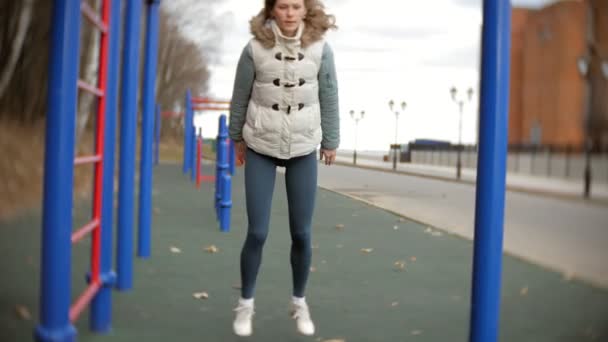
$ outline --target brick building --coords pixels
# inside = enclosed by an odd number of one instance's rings
[[[603,76],[602,61],[608,64],[608,0],[564,0],[537,10],[514,8],[512,17],[511,88],[509,127],[509,144],[567,145],[582,146],[585,135],[585,123],[587,100],[587,80],[580,74],[578,64],[579,58],[591,55],[588,75],[590,87],[591,119],[591,135],[596,144],[608,145],[608,76]],[[587,39],[593,35],[595,42],[594,47],[588,51]]]

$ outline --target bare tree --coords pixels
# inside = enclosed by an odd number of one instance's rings
[[[87,21],[82,21],[81,36],[80,63],[80,76],[82,80],[88,84],[96,86],[98,77],[100,37],[101,33],[97,28]],[[94,106],[97,102],[96,96],[87,92],[79,91],[78,116],[76,130],[76,139],[78,139],[84,131],[91,115],[95,110]],[[100,0],[87,0],[92,9],[96,9],[100,14]]]
[[[32,18],[32,12],[33,0],[25,0],[21,2],[13,2],[18,6],[21,3],[20,14],[19,14],[13,41],[10,45],[8,62],[2,63],[2,67],[0,70],[0,97],[3,95],[15,70],[15,66],[20,55],[23,47],[24,40]],[[8,32],[8,30],[2,32]]]
[[[16,1],[0,0],[0,118],[9,117],[25,122],[33,122],[45,116],[47,109],[46,105],[50,35],[52,20],[52,1],[44,0],[26,0]],[[221,39],[221,19],[215,11],[216,6],[222,0],[173,0],[162,2],[158,74],[156,88],[157,98],[163,109],[177,111],[182,107],[186,89],[190,89],[196,94],[205,93],[209,77],[208,60],[218,57],[218,46]],[[82,21],[80,52],[80,78],[91,84],[96,84],[98,67],[99,41],[99,33],[87,20]],[[96,97],[79,91],[78,118],[78,135],[91,122],[90,115],[95,109]],[[94,8],[99,10],[100,0],[85,0]],[[146,58],[142,52],[141,59]]]

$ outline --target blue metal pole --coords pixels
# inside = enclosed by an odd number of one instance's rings
[[[140,22],[141,18],[142,0],[131,0],[126,2],[126,12],[123,47],[122,100],[120,134],[120,160],[119,183],[117,255],[117,289],[124,291],[132,289],[133,267],[133,241],[134,207],[135,152],[137,124],[137,94],[138,86]]]
[[[222,114],[218,121],[217,138],[215,142],[216,145],[215,154],[215,213],[218,220],[220,219],[220,201],[222,197],[222,185],[223,179],[222,177],[224,170],[228,168],[228,164],[226,160],[225,153],[227,148],[226,143],[226,138],[228,138],[228,133],[226,129],[226,115]]]
[[[119,72],[120,46],[121,8],[120,0],[112,0],[111,5],[109,23],[109,43],[106,94],[106,106],[105,121],[102,199],[101,236],[101,250],[100,269],[103,286],[96,295],[91,304],[90,326],[92,331],[107,333],[111,331],[112,305],[112,288],[115,284],[117,274],[112,270],[113,252],[113,244],[114,213],[113,209],[114,191],[114,180],[115,160],[114,153],[116,141],[117,97]]]
[[[76,331],[69,318],[71,295],[71,253],[73,177],[75,128],[77,93],[77,84],[79,65],[80,1],[55,0],[53,5],[49,68],[48,95],[47,93],[48,109],[46,127],[42,238],[40,288],[40,321],[35,331],[36,340],[42,342],[71,342],[76,340]]]
[[[216,188],[215,192],[216,194],[215,203],[217,219],[220,220],[221,218],[220,210],[222,197],[222,191],[224,179],[223,175],[227,173],[229,168],[228,161],[228,131],[226,123],[226,115],[222,114],[219,119],[219,122],[216,153],[216,161],[217,165],[216,172]]]
[[[140,168],[139,214],[138,256],[142,258],[149,258],[151,253],[151,241],[152,193],[153,181],[152,177],[153,157],[154,120],[155,114],[155,92],[157,61],[159,22],[159,6],[160,0],[148,0],[147,13],[147,30],[145,40],[145,52],[143,90],[143,111]]]
[[[161,118],[161,110],[160,105],[156,105],[156,118],[155,123],[156,121],[155,130],[156,128],[155,137],[155,165],[158,165],[159,163],[160,140],[161,126],[162,123]]]
[[[196,139],[197,141],[196,128],[192,126],[191,131],[191,141],[190,143],[192,147],[190,150],[191,150],[191,162],[190,169],[191,181],[195,182],[196,180],[196,160],[197,162],[196,153]]]
[[[194,152],[195,146],[195,138],[194,117],[194,112],[192,108],[192,103],[190,103],[188,107],[189,119],[188,121],[189,125],[190,136],[188,148],[189,154],[188,153],[189,163],[189,168],[190,166],[191,168],[194,163],[192,159],[194,155],[195,151]]]
[[[476,200],[472,298],[471,307],[470,342],[498,342],[502,261],[507,139],[509,85],[511,4],[509,0],[484,1],[484,20],[482,42],[483,55],[481,89],[481,112],[479,133],[480,137]]]
[[[183,165],[183,172],[185,175],[188,171],[190,166],[190,158],[191,152],[190,148],[191,132],[192,110],[191,112],[192,104],[192,98],[190,90],[187,90],[186,95],[185,101],[184,126],[184,142]]]
[[[235,171],[236,158],[235,149],[235,145],[233,140],[231,139],[230,138],[229,151],[229,170],[231,175],[234,175]]]
[[[231,209],[232,205],[231,196],[231,177],[227,170],[223,171],[222,179],[221,195],[220,206],[220,230],[223,232],[230,232],[231,216]]]

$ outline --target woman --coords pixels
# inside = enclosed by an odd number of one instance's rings
[[[311,264],[311,225],[317,185],[316,150],[320,143],[320,157],[328,166],[334,162],[339,141],[338,90],[332,51],[322,38],[328,29],[335,28],[334,17],[326,14],[323,5],[317,0],[265,0],[265,8],[249,22],[254,37],[244,49],[238,63],[231,105],[229,131],[235,143],[238,164],[245,164],[245,184],[248,221],[248,232],[241,254],[241,273],[242,289],[233,326],[235,333],[240,336],[251,336],[255,284],[262,257],[262,250],[268,231],[272,197],[277,166],[285,167],[290,229],[292,239],[291,254],[293,293],[291,311],[299,332],[305,335],[313,335],[315,330],[305,298],[305,289]]]

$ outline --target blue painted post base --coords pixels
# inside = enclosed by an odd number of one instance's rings
[[[229,232],[231,222],[230,218],[232,204],[231,197],[231,177],[226,170],[222,176],[221,200],[220,201],[220,230],[223,232]]]
[[[77,333],[75,327],[69,323],[62,328],[48,329],[40,325],[36,327],[35,332],[35,338],[36,342],[75,342]]]
[[[109,334],[112,329],[111,323],[112,313],[112,302],[111,300],[112,290],[116,283],[116,272],[110,271],[99,275],[102,282],[102,286],[91,303],[89,325],[91,330],[99,334]],[[87,284],[90,284],[91,278],[90,272],[88,272],[86,276]]]
[[[89,326],[90,330],[98,334],[108,335],[112,330],[112,304],[111,300],[112,292],[112,287],[105,284],[100,289],[91,303],[89,319]]]

